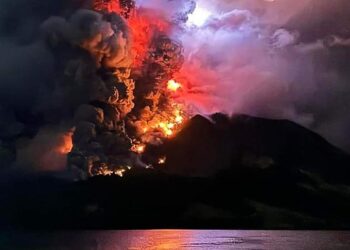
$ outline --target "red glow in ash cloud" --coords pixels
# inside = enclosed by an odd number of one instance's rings
[[[326,64],[330,63],[329,51],[330,47],[347,47],[350,34],[343,29],[349,24],[347,17],[350,5],[348,1],[304,0],[305,1],[283,0],[278,1],[254,0],[219,1],[215,0],[197,0],[197,7],[190,16],[186,26],[173,30],[172,37],[182,42],[185,52],[185,63],[174,79],[182,84],[180,99],[199,113],[223,112],[232,113],[244,113],[273,118],[284,118],[293,120],[306,126],[312,127],[334,142],[344,141],[334,133],[326,128],[318,118],[323,113],[322,104],[314,98],[315,92],[325,96],[324,102],[331,103],[333,99],[327,86],[333,81],[342,86],[341,72],[334,73]],[[158,12],[166,13],[170,19],[172,14],[183,7],[179,0],[178,9],[165,1],[144,1],[138,0],[137,4]],[[342,131],[342,116],[333,116],[332,123],[337,129]],[[315,54],[319,58],[315,62]],[[323,29],[318,29],[322,23]]]

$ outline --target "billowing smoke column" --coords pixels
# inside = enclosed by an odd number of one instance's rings
[[[121,175],[127,170],[135,166],[149,167],[139,159],[147,144],[161,144],[163,138],[173,136],[184,121],[185,114],[182,105],[171,100],[172,92],[167,87],[167,83],[183,64],[183,50],[180,44],[169,38],[168,34],[172,25],[169,20],[153,11],[136,10],[134,1],[94,1],[85,5],[88,9],[79,9],[66,16],[54,16],[49,18],[41,25],[43,41],[54,56],[55,66],[55,80],[43,93],[35,112],[43,116],[44,124],[53,124],[65,127],[72,138],[67,151],[59,151],[64,157],[68,153],[68,166],[72,169],[80,171],[83,176],[105,175],[114,174]],[[38,145],[44,137],[39,134],[31,142],[20,150],[18,163],[24,165],[29,161],[33,166],[48,162],[43,160],[31,162],[26,155],[41,155]],[[55,157],[51,157],[54,166],[56,163]],[[42,155],[50,155],[48,151]]]
[[[60,17],[51,17],[42,25],[46,41],[57,56],[57,61],[61,66],[62,75],[55,85],[54,95],[50,97],[52,105],[45,105],[50,111],[63,112],[74,127],[73,143],[74,147],[69,157],[69,163],[71,167],[75,167],[90,175],[95,175],[113,172],[118,173],[124,170],[120,167],[131,166],[129,151],[132,143],[125,131],[125,117],[134,107],[134,94],[135,82],[130,77],[131,67],[133,59],[131,48],[131,41],[127,25],[124,20],[119,14],[111,12],[101,13],[89,10],[79,10],[67,19]]]
[[[169,25],[165,20],[160,19],[153,23],[148,14],[137,13],[134,9],[134,1],[96,1],[93,6],[98,13],[81,9],[68,20],[53,18],[49,19],[43,26],[47,33],[50,41],[57,47],[57,39],[78,47],[89,54],[89,59],[83,58],[88,55],[81,54],[65,63],[66,78],[63,83],[72,82],[71,86],[77,85],[84,99],[76,106],[73,118],[75,127],[73,142],[74,146],[69,158],[69,166],[79,169],[91,176],[96,175],[120,174],[134,166],[147,166],[139,160],[139,154],[143,153],[147,143],[161,143],[162,138],[172,135],[174,130],[183,122],[182,111],[178,104],[172,103],[164,85],[181,66],[183,59],[181,46],[167,37],[166,30]],[[76,91],[67,90],[68,95]],[[74,96],[74,102],[78,101]]]
[[[63,11],[49,17],[40,24],[40,35],[34,44],[48,55],[50,70],[45,80],[27,100],[28,105],[17,109],[13,103],[15,115],[5,108],[2,113],[2,117],[10,117],[0,125],[4,128],[16,120],[17,112],[23,116],[23,123],[15,123],[13,137],[9,131],[3,133],[8,136],[9,147],[16,147],[16,167],[30,167],[37,170],[63,170],[67,164],[70,169],[78,170],[82,176],[106,175],[113,174],[122,175],[124,171],[136,166],[148,167],[139,159],[147,144],[159,144],[165,138],[173,135],[183,122],[184,114],[179,104],[171,101],[171,91],[167,90],[167,83],[175,72],[179,70],[183,62],[182,46],[168,37],[172,24],[161,15],[157,17],[157,12],[145,10],[136,11],[134,1],[115,0],[111,1],[73,1],[61,7]],[[15,146],[13,141],[18,137],[26,139],[19,139]]]

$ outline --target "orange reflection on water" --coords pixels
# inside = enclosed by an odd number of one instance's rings
[[[132,250],[167,250],[180,249],[184,249],[187,243],[188,243],[188,239],[192,237],[192,232],[189,230],[145,230],[143,231],[134,231],[134,234],[137,234],[137,237],[133,237],[133,240],[129,241],[127,249]]]

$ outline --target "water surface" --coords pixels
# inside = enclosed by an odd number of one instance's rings
[[[324,231],[255,231],[229,230],[128,230],[126,231],[87,231],[65,232],[9,232],[1,233],[0,243],[3,249],[90,249],[107,250],[111,249],[115,250],[124,249],[136,250],[181,249],[211,249],[215,250],[238,249],[296,249],[300,250],[305,249],[350,249],[350,232]]]

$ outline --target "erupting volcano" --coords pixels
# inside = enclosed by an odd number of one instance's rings
[[[47,85],[31,113],[42,119],[44,125],[36,129],[41,130],[48,126],[54,126],[62,137],[62,130],[73,131],[73,147],[68,156],[68,166],[88,176],[115,174],[119,175],[133,167],[150,168],[166,164],[167,155],[156,156],[148,155],[148,149],[155,145],[162,145],[165,141],[174,139],[187,121],[196,114],[208,115],[219,112],[229,114],[240,113],[271,118],[284,118],[298,122],[307,127],[317,124],[315,116],[309,112],[309,107],[302,109],[297,105],[304,102],[299,91],[291,82],[298,82],[302,74],[301,85],[314,78],[314,72],[311,61],[313,45],[298,43],[299,33],[282,28],[280,24],[264,25],[268,17],[243,4],[231,7],[229,3],[221,6],[210,1],[181,0],[177,1],[154,0],[150,1],[118,0],[77,1],[78,8],[68,9],[60,16],[53,16],[42,23],[43,42],[54,56],[55,81]],[[278,1],[261,1],[255,5],[261,8],[277,8],[282,4]],[[56,150],[50,150],[60,157],[67,155]],[[34,146],[24,147],[23,152],[30,152]],[[303,62],[306,67],[300,67],[299,62]],[[311,88],[307,94],[312,95]]]

